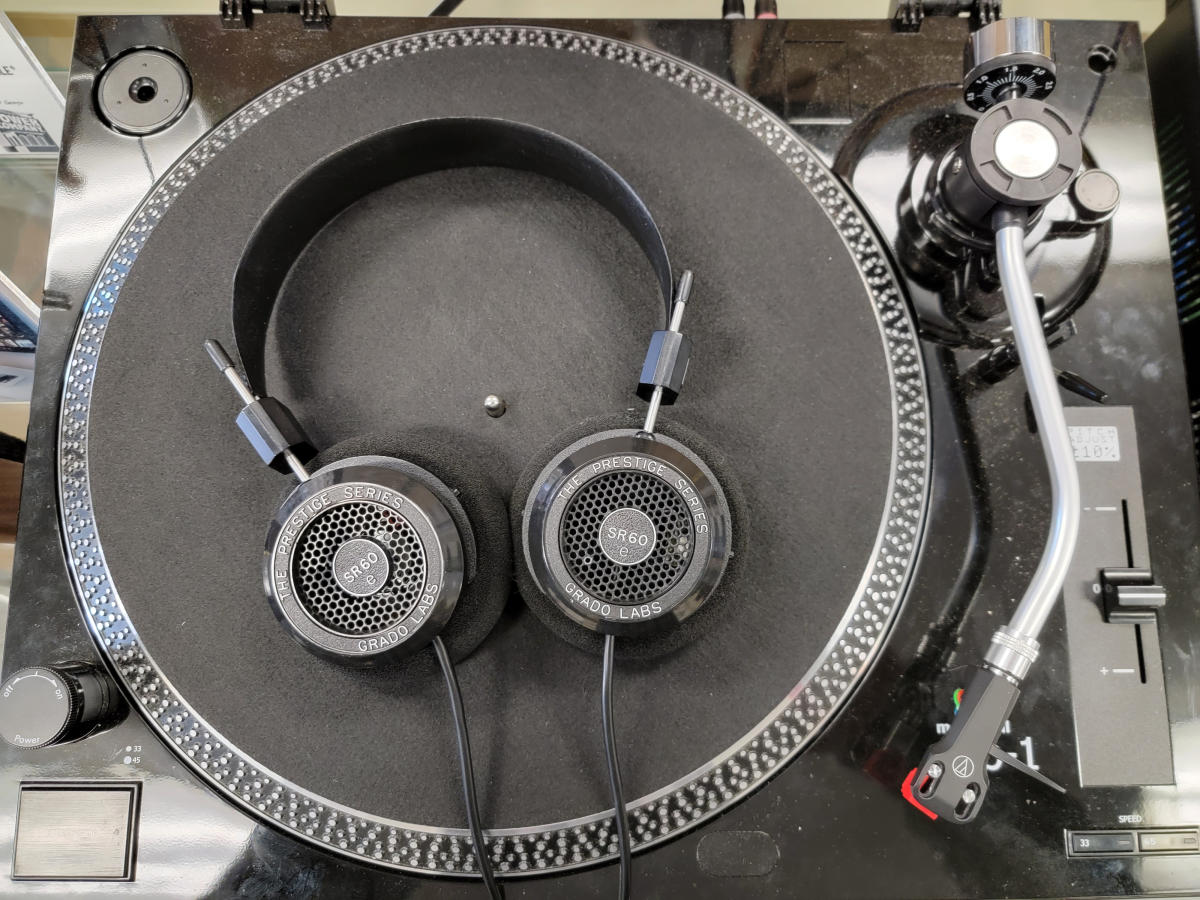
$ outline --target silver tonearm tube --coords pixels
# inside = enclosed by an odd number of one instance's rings
[[[996,236],[996,258],[1003,292],[1049,472],[1051,484],[1052,514],[1050,529],[1039,566],[1009,623],[997,630],[984,660],[989,666],[1020,682],[1038,656],[1038,637],[1057,600],[1076,546],[1080,521],[1080,488],[1074,455],[1041,318],[1025,262],[1026,213],[1022,210],[1000,207],[992,218]]]
[[[1081,516],[1079,476],[1040,311],[1025,260],[1028,219],[1068,189],[1079,173],[1083,157],[1081,134],[1062,114],[1040,100],[1054,88],[1055,72],[1048,24],[1032,19],[996,21],[982,27],[971,37],[963,99],[981,113],[969,138],[953,151],[962,165],[939,184],[955,215],[965,216],[966,228],[993,232],[996,265],[1011,325],[1013,343],[1024,374],[1051,482],[1051,522],[1041,560],[1009,622],[995,631],[985,655],[956,699],[956,712],[948,730],[927,751],[902,784],[903,796],[930,816],[965,825],[977,817],[988,790],[990,760],[1019,771],[1060,792],[1066,790],[1001,749],[997,742],[1020,695],[1021,684],[1039,655],[1039,636],[1059,597],[1076,548]],[[1017,77],[1022,67],[1038,75],[1031,83]]]
[[[998,748],[996,741],[1018,698],[1022,680],[1037,657],[1039,635],[1061,591],[1077,542],[1080,519],[1080,489],[1074,456],[1041,319],[1025,262],[1026,210],[1001,206],[993,215],[997,264],[1016,346],[1024,372],[1050,474],[1052,502],[1051,527],[1039,566],[1009,623],[996,630],[984,660],[967,685],[950,730],[931,748],[903,786],[909,798],[928,814],[962,825],[974,820],[988,789],[987,764],[992,757],[1062,792],[1063,788]]]

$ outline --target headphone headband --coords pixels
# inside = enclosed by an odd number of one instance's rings
[[[256,394],[264,397],[264,346],[271,313],[282,285],[295,260],[323,226],[359,199],[389,184],[431,172],[474,166],[502,167],[545,175],[587,194],[611,212],[636,240],[654,269],[662,296],[665,321],[670,319],[673,289],[671,268],[664,240],[647,206],[629,183],[597,155],[560,135],[523,123],[494,118],[442,118],[411,122],[373,134],[318,161],[284,190],[266,212],[247,244],[235,274],[232,309],[234,344],[248,383]]]

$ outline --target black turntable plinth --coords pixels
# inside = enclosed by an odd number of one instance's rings
[[[1120,208],[1065,193],[1030,227],[1031,257],[1076,451],[1120,466],[1082,461],[1082,548],[995,749],[986,804],[969,825],[930,820],[909,788],[926,747],[950,731],[970,675],[1035,572],[1050,519],[1050,489],[1008,323],[987,266],[959,281],[930,275],[944,260],[905,233],[916,185],[976,122],[958,87],[969,21],[929,18],[916,31],[864,22],[498,22],[335,18],[323,29],[274,12],[232,29],[215,16],[80,19],[68,105],[3,676],[73,661],[93,668],[41,674],[104,691],[104,714],[69,724],[42,749],[0,747],[0,846],[11,865],[10,892],[244,896],[482,896],[463,809],[453,724],[432,650],[373,666],[345,665],[292,640],[264,591],[264,536],[297,478],[263,466],[234,426],[235,400],[204,349],[208,339],[245,351],[245,310],[232,300],[250,269],[279,289],[263,315],[262,373],[245,364],[251,387],[290,408],[316,452],[310,471],[347,458],[404,458],[436,475],[472,522],[476,591],[465,593],[444,632],[462,687],[490,856],[509,896],[610,896],[618,848],[600,724],[601,638],[535,605],[519,537],[529,480],[571,441],[608,428],[637,433],[646,411],[635,390],[650,334],[672,332],[646,249],[611,205],[531,166],[407,167],[403,130],[440,122],[519,122],[581,146],[620,174],[654,217],[675,270],[694,276],[681,327],[692,345],[685,389],[661,413],[661,438],[695,450],[728,506],[729,560],[701,610],[672,633],[617,641],[614,699],[637,896],[1010,896],[1123,895],[1200,889],[1195,787],[1196,723],[1196,483],[1144,64],[1136,29],[1112,24],[1054,24],[1058,108],[1082,134],[1083,164],[1120,184]],[[128,812],[108,869],[54,868],[31,849],[46,832],[100,814],[99,797]],[[1135,611],[1093,632],[1091,587],[1149,567]],[[165,106],[156,125],[135,88],[150,77]],[[286,257],[265,254],[265,222],[297,246]],[[1104,536],[1110,508],[1127,536],[1112,560]],[[1124,674],[1125,645],[1105,641],[1137,631],[1136,670]],[[346,152],[387,146],[356,173]],[[108,89],[131,69],[128,97]]]

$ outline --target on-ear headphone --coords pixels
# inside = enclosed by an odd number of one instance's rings
[[[468,654],[499,617],[510,570],[477,564],[485,554],[510,553],[510,537],[490,527],[485,547],[478,546],[467,507],[491,490],[489,482],[446,444],[427,449],[419,463],[405,454],[405,447],[380,448],[367,441],[360,455],[342,456],[308,471],[315,450],[292,413],[264,390],[264,348],[273,306],[295,258],[326,223],[360,198],[385,185],[428,172],[468,166],[497,166],[541,173],[582,191],[613,213],[640,245],[653,268],[668,317],[674,305],[671,269],[662,235],[641,198],[615,170],[582,146],[540,128],[499,119],[453,118],[417,121],[382,131],[319,160],[282,192],[267,211],[244,250],[233,284],[233,343],[244,377],[215,341],[208,350],[245,402],[237,423],[265,463],[300,479],[270,522],[264,559],[264,586],[276,615],[289,633],[307,649],[345,663],[368,664],[413,654],[454,621],[456,605],[473,593],[486,597],[467,643],[455,655]],[[600,553],[617,553],[619,562],[588,567],[588,550],[544,540],[536,571],[568,616],[603,629],[657,623],[661,610],[678,620],[694,609],[718,577],[728,540],[719,487],[698,457],[667,439],[613,433],[557,460],[543,480],[568,479],[558,492],[593,481],[580,467],[609,453],[608,464],[628,458],[632,468],[615,479],[603,478],[583,492],[592,500],[534,510],[535,529],[574,529],[577,517],[603,505],[618,480],[629,492],[630,503],[607,521],[615,536],[600,545]],[[688,345],[677,329],[658,333],[652,355],[663,371],[646,373],[644,388],[670,404],[683,383]],[[661,586],[646,603],[629,604],[646,578]],[[562,589],[567,583],[598,598],[595,610]],[[475,577],[486,567],[489,578],[479,587]]]
[[[562,437],[548,462],[533,461],[518,485],[528,487],[517,528],[519,579],[536,586],[536,593],[524,592],[533,609],[544,619],[560,614],[588,630],[605,635],[646,636],[681,624],[707,601],[722,578],[733,548],[730,508],[721,484],[703,459],[685,443],[655,431],[661,406],[673,404],[683,387],[691,354],[691,341],[679,331],[692,286],[692,272],[684,271],[669,305],[668,327],[653,334],[636,393],[649,404],[641,427],[603,428],[587,435]],[[671,271],[662,243],[664,255],[655,268]]]
[[[432,643],[445,675],[456,720],[468,818],[477,848],[486,846],[475,799],[466,724],[448,649],[460,602],[481,610],[482,624],[460,643],[459,656],[469,653],[498,619],[510,573],[507,519],[487,480],[445,446],[415,448],[410,437],[364,436],[318,457],[294,415],[264,390],[264,347],[273,306],[293,263],[318,231],[345,208],[377,188],[419,174],[467,166],[498,166],[544,174],[584,192],[612,212],[638,242],[656,275],[668,325],[653,335],[637,391],[649,407],[641,428],[606,428],[566,442],[548,461],[534,459],[520,521],[519,576],[537,586],[526,598],[541,617],[560,616],[605,636],[603,685],[605,741],[621,851],[623,896],[628,884],[630,846],[610,709],[614,635],[645,635],[682,622],[702,607],[720,581],[731,553],[731,515],[722,487],[707,464],[687,444],[655,431],[661,406],[674,404],[686,377],[692,343],[679,331],[693,277],[685,271],[676,289],[662,234],[639,195],[616,171],[585,148],[543,129],[504,120],[459,118],[418,121],[386,130],[319,160],[274,201],[247,244],[233,282],[233,342],[244,376],[218,342],[208,341],[205,348],[245,403],[236,421],[264,463],[299,479],[269,523],[263,566],[264,586],[276,615],[289,633],[308,650],[340,662],[366,664],[407,656]],[[486,853],[479,853],[481,872],[493,896],[499,896]],[[483,540],[476,540],[475,513],[490,520]]]
[[[719,481],[698,454],[678,440],[638,428],[610,428],[575,440],[557,452],[539,471],[521,509],[519,560],[556,612],[589,630],[605,634],[643,637],[682,623],[702,606],[720,582],[731,553],[731,511]],[[535,602],[534,609],[545,618],[548,607]]]

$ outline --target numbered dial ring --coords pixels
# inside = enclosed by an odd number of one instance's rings
[[[406,471],[398,470],[383,456],[349,460],[324,468],[290,494],[272,523],[268,535],[264,567],[265,586],[275,614],[295,640],[316,653],[348,663],[366,665],[389,657],[407,655],[425,646],[449,619],[464,582],[464,555],[460,537],[449,512],[435,494]]]
[[[997,68],[986,69],[964,84],[964,99],[972,109],[982,112],[1005,100],[1019,98],[1038,100],[1046,98],[1056,86],[1055,74],[1047,59],[1034,59],[1023,61],[1011,61]]]

